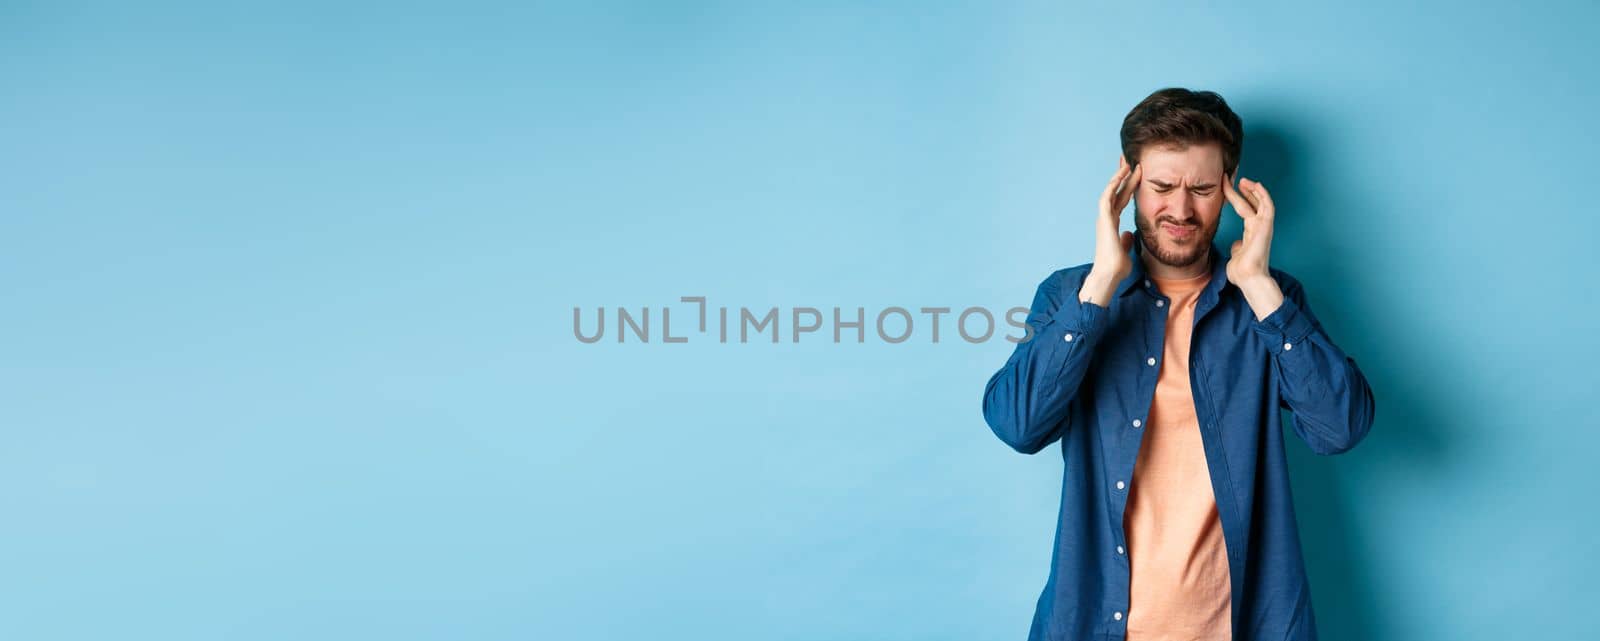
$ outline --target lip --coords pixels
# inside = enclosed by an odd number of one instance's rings
[[[1194,235],[1197,230],[1197,226],[1180,226],[1162,222],[1161,227],[1167,234],[1176,238],[1188,238]]]

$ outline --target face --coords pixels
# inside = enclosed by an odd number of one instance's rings
[[[1216,143],[1178,148],[1174,146],[1152,146],[1141,151],[1139,160],[1143,165],[1142,181],[1135,193],[1135,223],[1144,243],[1144,251],[1160,263],[1175,267],[1187,267],[1205,258],[1219,225],[1221,210],[1225,201],[1222,151]]]

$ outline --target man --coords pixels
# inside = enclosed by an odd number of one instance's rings
[[[1296,278],[1268,264],[1276,208],[1265,187],[1246,178],[1233,185],[1242,146],[1242,122],[1217,93],[1172,89],[1159,90],[1134,107],[1121,125],[1122,160],[1099,201],[1094,262],[1054,271],[1039,285],[1027,321],[1033,331],[986,384],[983,415],[996,436],[1020,453],[1032,454],[1059,440],[1066,467],[1051,570],[1035,611],[1029,640],[1313,640],[1317,633],[1292,505],[1279,407],[1291,410],[1293,432],[1319,455],[1347,452],[1370,431],[1375,398],[1357,364],[1326,335]],[[1244,232],[1225,257],[1213,242],[1225,200],[1243,220]],[[1120,213],[1133,200],[1136,232],[1118,232]]]

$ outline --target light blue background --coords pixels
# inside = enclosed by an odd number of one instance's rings
[[[693,312],[680,295],[747,307],[1025,306],[1047,272],[1091,259],[1094,199],[1115,166],[1119,120],[1146,93],[1169,84],[1219,90],[1241,114],[1248,130],[1243,175],[1264,181],[1280,206],[1272,261],[1305,281],[1313,308],[1374,384],[1379,422],[1351,454],[1323,459],[1291,441],[1295,492],[1322,630],[1326,639],[1570,639],[1593,634],[1597,591],[1595,293],[1596,4],[1344,3],[1290,9],[1277,2],[1202,11],[1166,1],[1136,5],[856,3],[415,4],[9,3],[0,7],[0,328],[0,637],[11,639],[1022,639],[1047,572],[1061,473],[1059,449],[1021,457],[993,438],[978,412],[981,390],[1012,345],[930,339],[923,326],[909,343],[581,344],[572,336],[572,307],[675,307],[675,334]],[[1219,239],[1225,248],[1240,232],[1230,208]]]

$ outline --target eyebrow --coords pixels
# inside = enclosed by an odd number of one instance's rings
[[[1151,179],[1150,182],[1158,188],[1169,189],[1173,187],[1172,184],[1159,180]],[[1191,186],[1191,189],[1207,189],[1214,188],[1216,185],[1212,183],[1202,183]]]

